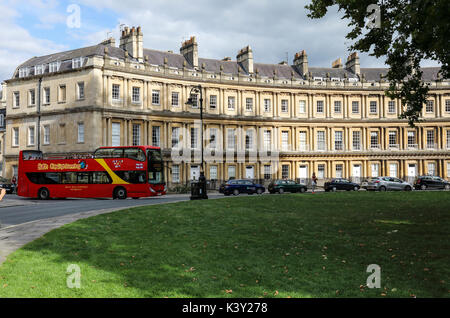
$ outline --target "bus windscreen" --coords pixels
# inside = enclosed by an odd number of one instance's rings
[[[149,183],[152,184],[160,184],[164,183],[163,166],[163,162],[161,152],[159,149],[151,149],[149,150],[148,151],[148,161]]]

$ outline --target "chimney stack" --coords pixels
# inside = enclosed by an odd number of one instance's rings
[[[332,63],[332,68],[343,68],[343,66],[341,58],[339,58],[333,62]]]
[[[356,51],[348,57],[346,64],[346,69],[356,75],[360,75],[360,65],[359,58]]]
[[[194,68],[198,68],[199,64],[198,63],[198,44],[197,44],[195,36],[192,36],[190,39],[182,43],[182,45],[180,49],[180,52],[185,58]]]
[[[305,77],[308,73],[308,64],[307,55],[304,49],[302,51],[295,54],[294,60],[294,64],[299,70],[302,76]]]
[[[111,37],[107,39],[100,43],[102,45],[108,46],[115,47],[115,38]]]
[[[143,34],[140,26],[136,29],[134,26],[130,31],[129,27],[125,27],[122,31],[120,42],[120,48],[128,52],[130,56],[136,59],[140,62],[143,62],[144,58],[143,51]]]
[[[246,73],[252,74],[254,73],[253,56],[252,50],[250,46],[248,46],[240,50],[237,56],[237,63],[241,63],[241,66],[248,72]]]

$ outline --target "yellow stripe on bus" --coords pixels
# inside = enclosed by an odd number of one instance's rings
[[[104,159],[95,159],[107,172],[111,177],[112,179],[112,184],[130,184],[122,179],[113,172],[107,164]]]

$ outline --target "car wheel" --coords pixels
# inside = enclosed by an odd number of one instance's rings
[[[413,189],[409,186],[407,186],[403,189],[406,191],[410,191]]]
[[[336,187],[332,187],[331,191],[332,189],[332,192],[336,192],[337,190],[337,188]]]
[[[301,189],[300,187],[300,192],[302,193],[306,192],[306,189],[302,187]]]
[[[359,191],[359,189],[356,185],[353,189],[355,191]]]
[[[234,189],[233,191],[233,195],[236,196],[240,194],[238,193],[240,193],[238,189]]]
[[[284,193],[284,189],[282,188],[280,188],[278,192],[280,193],[278,194],[283,194]]]
[[[257,188],[257,194],[260,195],[263,193],[263,190],[259,188],[258,190]]]
[[[50,198],[50,194],[48,189],[46,188],[41,188],[40,190],[39,188],[38,195],[38,199],[43,200],[48,200]]]
[[[445,184],[444,190],[449,191],[450,190],[450,186],[448,183],[446,186]]]
[[[122,200],[126,199],[127,197],[127,193],[125,189],[126,188],[120,187],[119,187],[115,189],[114,194],[114,198],[116,198]]]
[[[379,189],[380,192],[385,192],[387,190],[385,186],[381,186]]]
[[[421,185],[420,189],[421,187],[421,190],[426,190],[427,188],[428,187],[424,184],[425,185]]]

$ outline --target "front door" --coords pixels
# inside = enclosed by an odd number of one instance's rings
[[[252,166],[247,166],[246,169],[246,179],[249,179],[253,180],[254,178],[254,167]]]
[[[191,180],[198,180],[200,175],[200,166],[191,166],[190,168]]]
[[[409,164],[408,167],[408,182],[413,183],[417,174],[417,168],[416,164]]]
[[[305,165],[300,165],[299,168],[299,173],[300,183],[305,184],[307,183],[308,175],[308,167]]]
[[[354,182],[358,183],[360,182],[361,174],[361,165],[353,165],[352,173],[353,181]]]

